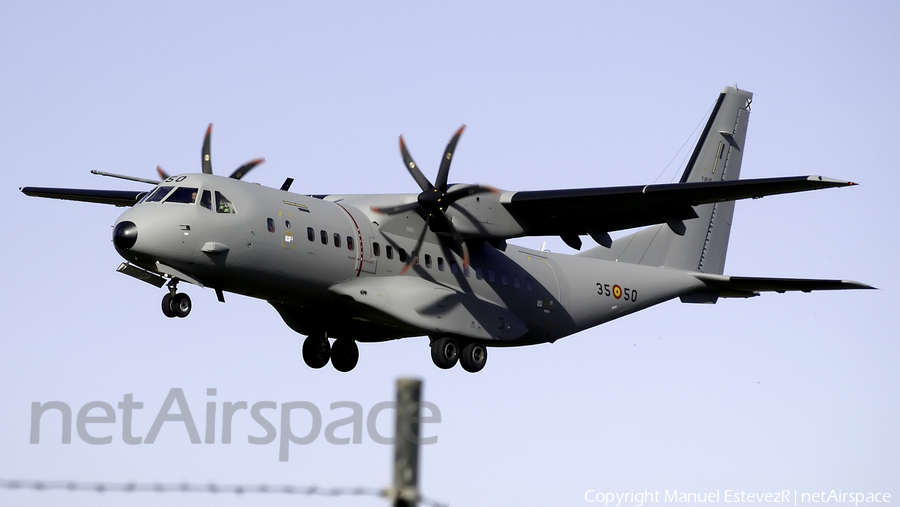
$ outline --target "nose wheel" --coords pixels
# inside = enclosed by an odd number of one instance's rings
[[[163,314],[167,317],[172,318],[183,318],[189,315],[193,306],[190,298],[186,293],[176,293],[176,285],[169,283],[170,292],[165,295],[162,299],[161,306]]]

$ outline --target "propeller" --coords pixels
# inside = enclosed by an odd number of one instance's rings
[[[202,170],[203,174],[212,174],[212,168],[210,150],[212,123],[210,123],[204,138],[201,156]],[[240,179],[259,164],[265,162],[265,158],[259,158],[248,162],[236,169],[230,176],[230,178],[241,180]],[[159,166],[157,166],[157,173],[163,181],[170,176]]]
[[[458,200],[465,197],[485,192],[500,193],[492,187],[481,185],[461,185],[448,192],[447,183],[450,165],[457,143],[465,128],[463,124],[451,139],[446,148],[434,184],[424,176],[409,153],[402,135],[400,137],[400,149],[405,166],[422,190],[415,203],[388,207],[371,207],[373,211],[389,215],[393,215],[421,208],[426,214],[424,227],[417,240],[415,247],[401,273],[405,273],[415,262],[427,231],[430,230],[442,238],[452,240],[457,252],[462,254],[464,270],[468,268],[469,260],[468,250],[464,241],[446,214],[447,209]]]

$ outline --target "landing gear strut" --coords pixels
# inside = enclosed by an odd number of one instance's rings
[[[161,304],[162,311],[165,316],[171,318],[177,317],[182,318],[188,316],[192,308],[192,303],[190,297],[184,293],[177,293],[177,279],[172,279],[168,284],[169,292],[163,298]]]

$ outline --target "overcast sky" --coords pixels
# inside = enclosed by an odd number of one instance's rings
[[[898,339],[897,157],[900,6],[894,2],[782,2],[374,3],[20,2],[0,1],[0,149],[5,185],[0,186],[0,248],[4,266],[0,370],[0,477],[97,481],[181,482],[384,487],[391,482],[392,449],[363,434],[361,444],[333,445],[324,438],[324,426],[348,415],[330,404],[352,400],[368,415],[375,404],[392,399],[397,377],[423,378],[425,398],[439,407],[442,421],[424,430],[439,441],[421,449],[421,493],[449,505],[584,505],[586,491],[623,493],[632,491],[877,492],[900,495],[900,345]],[[783,294],[697,306],[672,301],[547,345],[491,351],[486,369],[477,375],[433,366],[426,337],[360,346],[360,365],[349,374],[306,368],[297,336],[264,301],[232,295],[221,305],[212,291],[186,286],[195,306],[188,319],[165,319],[159,308],[163,291],[115,272],[121,260],[110,243],[111,227],[122,210],[111,206],[30,198],[18,192],[21,185],[145,190],[144,185],[90,175],[92,169],[154,178],[157,163],[171,173],[199,171],[202,134],[213,121],[213,170],[223,175],[256,156],[268,159],[245,179],[277,188],[289,176],[300,194],[417,192],[399,157],[397,136],[404,134],[417,161],[432,178],[442,150],[456,128],[468,124],[457,150],[450,180],[521,190],[670,182],[684,168],[685,144],[726,84],[755,92],[742,174],[746,178],[816,174],[860,182],[861,186],[738,202],[725,274],[851,279],[873,284],[882,290]],[[29,444],[32,402],[61,401],[75,412],[94,400],[116,407],[129,393],[145,407],[134,413],[133,434],[145,437],[171,389],[181,389],[203,438],[207,402],[276,402],[309,401],[322,412],[323,435],[307,446],[291,445],[289,462],[279,462],[279,444],[253,445],[246,438],[265,433],[245,412],[235,416],[232,444],[193,444],[181,423],[165,423],[154,445],[124,443],[120,409],[115,424],[90,426],[114,438],[109,445],[89,445],[74,432],[72,444],[61,444],[59,416],[45,415],[40,444]],[[380,498],[179,495],[0,491],[2,505],[296,505],[386,505]],[[523,238],[518,244],[571,253],[559,239]],[[390,435],[393,413],[384,411],[377,426]]]

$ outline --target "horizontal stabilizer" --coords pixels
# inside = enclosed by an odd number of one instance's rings
[[[876,289],[875,287],[854,281],[814,279],[751,277],[729,276],[701,273],[691,273],[709,288],[708,294],[717,297],[752,297],[757,295],[761,292],[775,292],[800,291],[805,292],[829,290]]]
[[[54,188],[35,187],[24,187],[19,189],[25,194],[29,196],[105,204],[109,204],[121,207],[129,207],[134,205],[148,192],[142,191],[104,190],[82,189]]]

